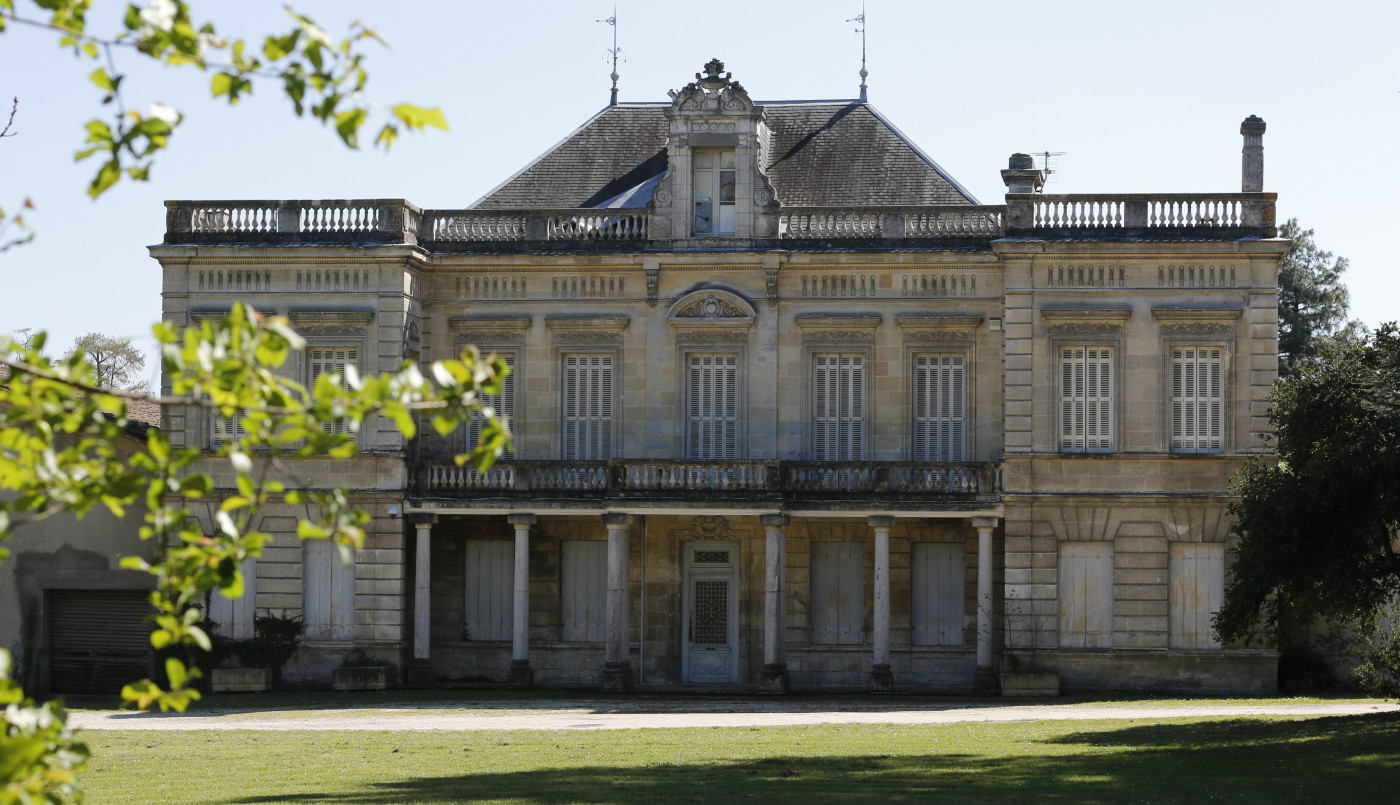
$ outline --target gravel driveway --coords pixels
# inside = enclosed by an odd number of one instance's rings
[[[1400,704],[1378,702],[1245,704],[1177,703],[1010,704],[885,706],[863,704],[847,707],[836,701],[786,703],[772,700],[734,702],[717,699],[709,710],[669,711],[659,702],[569,702],[534,701],[529,708],[517,702],[469,702],[458,708],[442,705],[352,709],[205,710],[184,714],[81,711],[69,713],[69,726],[80,729],[179,730],[373,730],[377,731],[580,730],[658,728],[767,727],[827,724],[930,724],[1099,719],[1154,720],[1184,717],[1223,717],[1265,715],[1312,717],[1400,711]]]

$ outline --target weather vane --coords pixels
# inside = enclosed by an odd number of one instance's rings
[[[617,105],[619,74],[617,68],[618,58],[620,54],[625,62],[625,56],[617,43],[617,21],[616,6],[614,2],[613,14],[609,18],[596,20],[610,25],[613,30],[613,48],[604,51],[603,58],[605,62],[611,57],[612,65],[612,72],[610,77],[612,82],[610,106]]]
[[[862,39],[862,53],[860,75],[861,79],[859,100],[863,103],[867,101],[867,85],[866,80],[868,73],[866,66],[866,18],[864,1],[862,0],[861,13],[856,17],[846,20],[846,22],[855,22],[859,24],[854,33],[860,34]]]

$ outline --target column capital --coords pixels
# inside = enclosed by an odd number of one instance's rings
[[[601,516],[604,525],[609,526],[624,526],[629,525],[631,519],[628,514],[616,512],[608,512]]]
[[[438,514],[431,512],[410,512],[405,515],[405,520],[410,523],[419,526],[430,526],[438,522]]]
[[[533,526],[539,521],[536,515],[528,513],[515,513],[507,515],[507,523],[518,526]]]
[[[868,523],[870,527],[878,529],[888,529],[893,527],[896,518],[892,516],[869,516]]]
[[[791,525],[791,517],[784,514],[767,514],[759,516],[760,524],[769,527],[785,527]]]
[[[995,517],[973,517],[971,521],[972,526],[977,529],[995,529],[999,523],[999,518]]]

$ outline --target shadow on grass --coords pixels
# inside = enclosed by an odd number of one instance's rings
[[[496,800],[531,803],[619,803],[623,805],[753,799],[765,803],[849,802],[854,803],[929,802],[1149,802],[1218,799],[1245,802],[1395,802],[1400,786],[1400,714],[1381,714],[1296,721],[1229,720],[1180,724],[1157,724],[1076,732],[1040,740],[1030,738],[1014,742],[1000,755],[983,751],[940,754],[785,756],[736,761],[663,763],[646,766],[605,765],[421,777],[393,783],[373,783],[357,793],[299,793],[223,800],[224,805],[256,805],[285,802],[334,802],[362,805],[408,802],[439,803]]]

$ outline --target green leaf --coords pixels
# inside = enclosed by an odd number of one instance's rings
[[[376,138],[374,144],[377,146],[382,144],[385,150],[389,150],[397,139],[398,132],[397,127],[391,124],[385,124]]]
[[[184,687],[188,674],[184,664],[178,659],[172,657],[166,659],[165,664],[166,673],[172,688],[176,689]]]
[[[409,104],[401,104],[392,108],[392,113],[411,130],[421,130],[430,126],[446,131],[448,126],[444,116],[439,108],[424,108]]]
[[[358,130],[365,121],[368,114],[366,109],[360,108],[353,108],[336,115],[336,129],[341,138],[348,147],[355,149],[359,148],[358,139]]]
[[[105,163],[91,182],[88,191],[89,196],[94,199],[113,186],[120,179],[121,171],[119,162],[114,159]]]
[[[111,77],[107,74],[105,70],[98,68],[89,75],[89,80],[98,87],[108,92],[115,92],[116,86]]]
[[[233,92],[235,77],[227,73],[220,72],[214,75],[211,79],[211,88],[212,96],[216,98],[222,95],[229,95]]]

